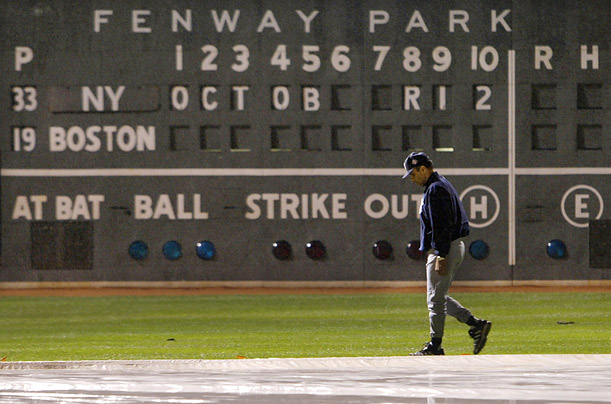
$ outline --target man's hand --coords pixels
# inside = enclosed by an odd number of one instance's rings
[[[439,255],[436,259],[435,266],[434,268],[436,272],[439,276],[447,276],[448,274],[447,262],[445,258],[443,257],[439,257]]]

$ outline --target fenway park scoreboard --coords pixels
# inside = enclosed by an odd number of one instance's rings
[[[607,1],[336,1],[107,1],[1,1],[0,16],[1,281],[407,281],[424,279],[423,262],[416,250],[422,189],[402,179],[404,158],[412,151],[425,151],[460,193],[472,226],[460,280],[610,279],[610,193],[611,189],[610,38],[611,3]]]

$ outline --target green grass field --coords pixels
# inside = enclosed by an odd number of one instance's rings
[[[0,356],[9,361],[60,360],[208,359],[288,357],[402,356],[418,349],[428,338],[428,317],[424,294],[366,294],[362,295],[252,295],[129,297],[0,297]],[[574,354],[611,353],[611,293],[455,293],[454,297],[473,311],[476,316],[492,320],[493,326],[484,354]],[[471,354],[472,342],[467,333],[467,327],[448,317],[443,345],[448,355]]]

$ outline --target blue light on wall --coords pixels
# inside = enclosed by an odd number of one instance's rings
[[[140,260],[144,260],[148,255],[148,245],[144,242],[139,240],[131,243],[128,250],[129,254],[133,259]]]
[[[292,256],[292,249],[291,245],[288,241],[284,240],[280,240],[272,243],[272,252],[275,258],[282,260],[289,260]]]
[[[469,252],[472,257],[477,260],[483,260],[488,257],[489,253],[489,247],[487,243],[481,240],[476,240],[471,243],[469,247]]]
[[[378,240],[373,246],[372,250],[375,257],[380,260],[386,260],[392,258],[393,248],[389,241],[383,240]]]
[[[558,239],[554,239],[547,243],[547,252],[548,256],[554,259],[561,259],[566,258],[568,253],[567,248],[564,242]]]
[[[162,249],[164,257],[168,259],[169,260],[175,260],[179,259],[182,255],[182,248],[180,244],[176,241],[173,240],[171,241],[166,242]]]
[[[216,252],[215,245],[210,241],[207,240],[196,243],[196,252],[199,258],[206,260],[211,260],[215,258]]]
[[[319,260],[325,258],[326,254],[326,248],[324,244],[318,240],[314,240],[306,243],[306,253],[308,257],[314,260]]]
[[[411,258],[416,260],[420,260],[424,258],[425,255],[424,252],[419,250],[420,245],[420,241],[416,240],[412,240],[407,244],[406,251],[407,255]]]

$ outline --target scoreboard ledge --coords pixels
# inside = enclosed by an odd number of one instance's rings
[[[301,289],[305,291],[318,289],[331,291],[332,289],[339,290],[362,289],[366,290],[381,289],[395,290],[404,289],[422,289],[426,287],[426,281],[85,281],[81,282],[0,282],[0,290],[6,291],[33,290],[66,290],[87,289],[91,290],[120,289],[125,291],[147,289],[169,290],[176,289],[190,290],[205,289],[230,290],[247,292],[257,289],[279,290],[284,289]],[[522,288],[560,289],[565,288],[590,288],[611,289],[611,280],[485,280],[480,281],[453,281],[453,289],[469,290],[471,288],[475,290],[484,288],[488,290],[514,288],[518,291]]]

